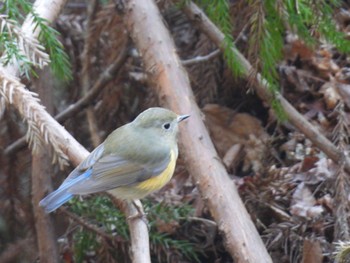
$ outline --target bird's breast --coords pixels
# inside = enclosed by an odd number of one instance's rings
[[[167,183],[170,181],[174,172],[176,163],[177,155],[174,151],[171,151],[171,154],[170,161],[166,169],[159,174],[158,176],[154,176],[136,185],[136,187],[138,190],[146,192],[147,194],[157,190],[161,188]]]

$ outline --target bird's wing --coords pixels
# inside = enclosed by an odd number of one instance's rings
[[[126,159],[116,154],[110,154],[103,156],[94,163],[91,168],[92,172],[91,176],[85,180],[73,185],[69,190],[70,193],[77,194],[86,194],[110,190],[122,186],[128,186],[145,180],[154,176],[158,175],[167,168],[171,158],[171,154],[170,151],[164,151],[163,153],[159,152],[151,157],[150,159],[148,155],[147,162],[135,161],[138,159],[133,157],[134,160]]]
[[[101,144],[93,150],[84,161],[77,166],[69,175],[62,184],[61,186],[68,185],[70,185],[72,181],[73,180],[84,173],[86,171],[90,169],[96,162],[96,161],[102,157],[104,150],[104,144]]]

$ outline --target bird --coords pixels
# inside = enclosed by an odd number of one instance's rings
[[[115,130],[78,165],[63,182],[58,189],[49,194],[39,202],[39,205],[44,208],[45,212],[49,213],[55,210],[71,199],[75,195],[83,195],[107,191],[115,197],[126,200],[132,200],[140,199],[161,188],[171,179],[175,169],[176,161],[178,157],[178,146],[177,142],[178,128],[179,123],[191,115],[178,115],[172,111],[164,108],[154,107],[146,110],[141,113],[131,122],[120,127]]]

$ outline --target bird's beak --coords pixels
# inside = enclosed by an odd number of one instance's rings
[[[177,121],[178,123],[190,117],[190,115],[180,115],[177,117]]]

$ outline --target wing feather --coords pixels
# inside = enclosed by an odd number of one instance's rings
[[[69,190],[70,193],[77,194],[86,194],[111,190],[118,187],[132,185],[152,177],[158,175],[167,168],[171,157],[170,154],[165,155],[161,158],[156,158],[146,163],[141,164],[131,160],[126,160],[119,156],[114,154],[104,156],[95,163],[92,167],[92,175],[87,179],[72,186]]]

